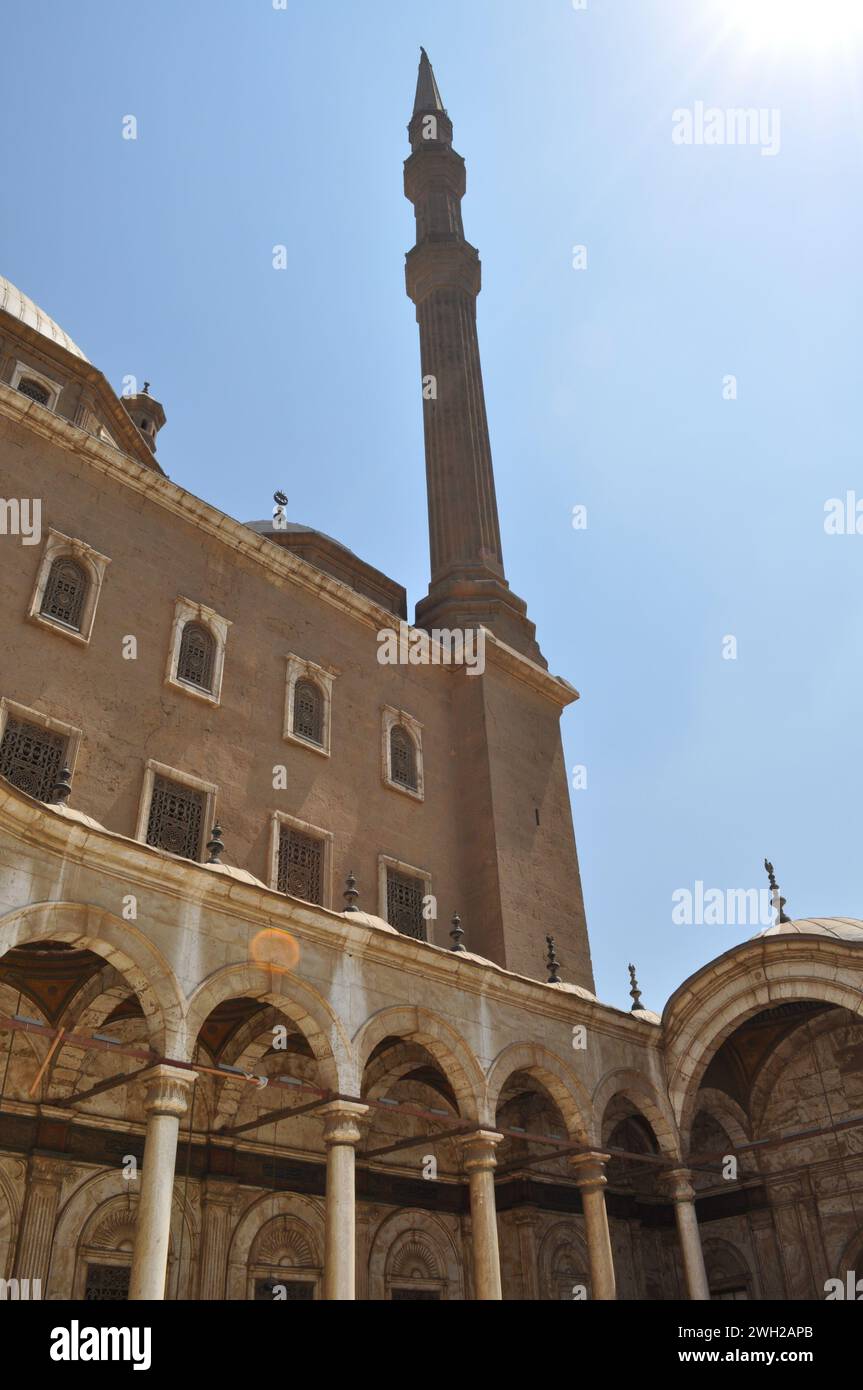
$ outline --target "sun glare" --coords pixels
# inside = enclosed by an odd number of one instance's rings
[[[863,37],[863,0],[719,0],[719,10],[726,18],[729,30],[738,32],[751,48],[795,51],[838,49]]]

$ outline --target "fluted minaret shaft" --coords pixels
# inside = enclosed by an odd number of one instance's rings
[[[416,243],[406,260],[406,288],[415,305],[420,337],[431,571],[429,595],[417,606],[417,624],[487,625],[533,657],[539,656],[523,602],[510,592],[505,576],[476,320],[476,301],[482,284],[478,251],[465,239],[461,208],[466,185],[464,160],[452,148],[452,124],[442,102],[428,56],[422,51],[414,112],[408,128],[412,152],[405,164],[405,193],[416,209]]]
[[[409,129],[413,153],[405,165],[405,190],[415,209],[418,242],[407,258],[407,290],[417,307],[422,362],[432,586],[443,578],[503,577],[504,572],[476,322],[476,299],[482,282],[478,253],[465,239],[460,205],[466,186],[464,161],[452,150],[452,126],[445,112],[428,58],[422,51],[415,111]]]
[[[437,400],[427,400],[424,416],[432,582],[454,575],[469,578],[490,575],[503,578],[504,570],[476,326],[475,300],[460,289],[441,288],[430,293],[417,307],[423,378],[436,377]]]

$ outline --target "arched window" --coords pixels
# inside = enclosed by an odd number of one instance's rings
[[[20,379],[17,385],[17,390],[43,406],[49,405],[51,398],[51,393],[40,383],[30,378],[25,378]]]
[[[58,558],[52,563],[44,590],[40,610],[41,615],[63,624],[77,631],[81,630],[82,616],[89,583],[86,571],[78,562],[68,556]]]
[[[394,725],[390,733],[390,775],[393,782],[414,791],[418,791],[416,748],[413,740],[403,725]]]
[[[296,681],[294,692],[293,733],[318,745],[323,745],[323,699],[321,690],[314,682],[305,679]]]
[[[212,692],[216,643],[211,633],[202,625],[192,622],[187,622],[183,629],[177,668],[177,678],[208,692]]]

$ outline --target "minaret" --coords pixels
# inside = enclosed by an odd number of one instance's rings
[[[417,243],[407,256],[406,280],[420,329],[431,564],[430,592],[417,606],[416,625],[427,630],[485,627],[518,655],[497,649],[482,673],[456,675],[450,683],[451,742],[459,753],[453,775],[458,797],[458,835],[462,867],[461,910],[470,925],[470,949],[518,974],[536,978],[544,960],[547,937],[553,937],[565,980],[592,991],[593,977],[560,727],[561,711],[578,697],[572,686],[548,673],[523,601],[512,593],[505,578],[476,325],[476,302],[481,284],[478,252],[465,240],[460,209],[466,185],[464,160],[452,149],[453,130],[428,58],[423,49],[413,115],[408,128],[412,152],[405,165],[405,190],[416,211]]]
[[[466,187],[465,163],[452,147],[453,129],[427,55],[422,49],[414,110],[408,129],[412,152],[405,164],[405,193],[416,209],[417,242],[406,258],[406,291],[415,304],[420,333],[431,568],[430,593],[417,605],[416,624],[426,629],[487,626],[510,645],[544,665],[524,603],[511,592],[505,577],[476,324],[476,300],[482,284],[478,251],[465,239],[460,208]]]

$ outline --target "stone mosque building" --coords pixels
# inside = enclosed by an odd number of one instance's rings
[[[184,490],[155,460],[164,410],[147,388],[121,398],[62,328],[6,280],[0,280],[0,459],[2,463],[0,734],[0,1275],[6,1295],[81,1300],[340,1300],[821,1299],[827,1282],[863,1274],[863,923],[846,919],[780,920],[686,979],[658,1014],[609,1006],[596,998],[558,720],[577,692],[547,668],[524,602],[506,583],[475,325],[481,262],[462,230],[465,167],[429,61],[423,53],[404,179],[418,229],[405,269],[420,332],[431,561],[430,589],[408,625],[405,590],[331,537],[284,519],[242,524]],[[482,666],[448,659],[456,632],[482,635]],[[380,661],[380,634],[390,632],[428,660]]]

